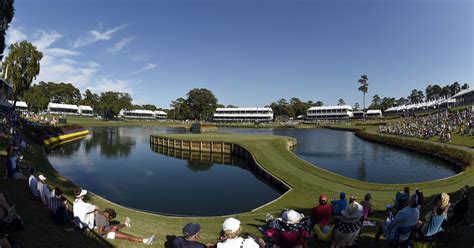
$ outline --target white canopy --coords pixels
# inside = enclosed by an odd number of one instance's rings
[[[53,103],[49,103],[48,105],[48,109],[54,108],[67,109],[78,110],[78,106],[76,105],[67,104]]]

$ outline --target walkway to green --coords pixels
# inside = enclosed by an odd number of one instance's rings
[[[258,233],[256,227],[262,225],[265,213],[270,212],[277,216],[283,208],[293,208],[308,215],[320,194],[328,194],[330,198],[335,197],[342,191],[355,195],[361,200],[367,191],[372,193],[374,206],[378,211],[375,217],[382,219],[386,204],[392,202],[396,191],[401,189],[406,185],[368,183],[344,177],[317,167],[299,158],[287,149],[287,138],[279,136],[257,135],[210,134],[178,134],[163,136],[172,138],[187,140],[206,140],[232,142],[240,144],[252,153],[261,166],[290,185],[293,189],[276,201],[255,211],[232,215],[242,221],[244,231]],[[157,233],[157,243],[153,247],[163,247],[164,244],[168,245],[174,235],[180,235],[182,226],[188,222],[199,222],[202,226],[201,238],[203,242],[213,242],[217,239],[222,221],[227,217],[207,217],[185,218],[161,216],[134,210],[114,204],[92,193],[88,199],[101,208],[110,207],[115,208],[118,214],[118,219],[122,220],[128,215],[132,220],[132,228],[124,231],[135,235],[147,236],[153,233]],[[409,185],[413,188],[420,188],[429,197],[442,192],[454,193],[466,184],[474,186],[474,171],[470,170],[446,179]],[[51,186],[59,186],[64,189],[67,197],[72,201],[72,192],[74,185],[55,171],[48,162],[40,146],[34,146],[35,154],[24,157],[40,169],[38,170],[46,175]],[[374,229],[366,229],[362,241],[362,248],[371,245]],[[116,247],[141,247],[143,246],[124,241],[111,241]],[[474,236],[465,234],[458,242],[462,244],[474,244]],[[189,192],[188,198],[191,205],[193,197],[198,197],[203,192]],[[114,178],[103,178],[113,187]],[[469,220],[473,223],[474,217],[471,205]],[[460,196],[451,194],[454,202]],[[215,199],[211,204],[219,204],[220,199]],[[227,191],[232,195],[232,189],[222,189]],[[255,195],[248,197],[259,197]],[[23,190],[27,190],[25,186]]]

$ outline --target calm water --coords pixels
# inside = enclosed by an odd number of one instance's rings
[[[200,156],[194,156],[194,160],[187,160],[161,154],[159,150],[150,147],[149,138],[150,134],[167,133],[183,133],[185,129],[146,127],[101,127],[91,129],[92,133],[83,140],[67,144],[49,154],[49,161],[60,173],[81,186],[112,201],[125,206],[160,213],[187,215],[221,215],[248,211],[266,203],[278,197],[281,193],[252,174],[246,167],[246,163],[236,158],[226,159],[224,163],[200,161]]]
[[[457,173],[447,162],[418,153],[402,149],[370,142],[360,139],[352,132],[323,129],[255,129],[233,128],[220,128],[220,132],[227,132],[247,134],[269,134],[293,137],[297,139],[298,144],[293,151],[296,155],[305,160],[320,167],[338,174],[364,181],[384,183],[401,183],[418,182],[438,179],[454,175]]]
[[[98,127],[91,129],[92,133],[82,140],[67,144],[52,152],[48,156],[51,163],[60,173],[81,186],[117,203],[130,207],[160,213],[187,215],[221,215],[247,211],[255,208],[278,197],[282,193],[248,171],[245,162],[231,156],[211,159],[205,154],[196,154],[191,158],[176,151],[150,146],[149,139],[150,134],[169,133],[184,133],[184,129],[156,127]],[[320,167],[348,177],[371,182],[394,183],[421,182],[450,176],[456,173],[446,162],[413,152],[369,142],[359,139],[351,132],[322,129],[256,129],[220,128],[221,132],[248,134],[271,134],[289,136],[298,139],[298,144],[294,151],[296,155]]]

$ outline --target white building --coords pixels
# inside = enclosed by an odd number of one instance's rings
[[[267,107],[250,107],[248,108],[217,108],[213,116],[213,121],[222,122],[253,122],[257,121],[262,122],[269,122],[273,120],[273,112],[271,108]]]
[[[341,119],[352,118],[353,116],[353,110],[351,106],[349,105],[342,105],[340,106],[328,106],[312,107],[307,110],[307,119]]]
[[[83,105],[79,105],[78,108],[78,113],[83,116],[93,116],[93,108],[91,106]]]
[[[65,114],[78,115],[79,113],[79,109],[77,105],[66,104],[54,103],[49,103],[47,107],[47,112],[51,114]]]
[[[382,111],[379,109],[375,110],[367,110],[366,116],[369,117],[382,117],[383,115],[382,116]]]
[[[28,106],[26,102],[22,101],[17,101],[16,104],[16,110],[23,112],[29,111],[28,110]],[[12,105],[10,106],[13,107],[14,101],[12,100],[8,100],[8,103]]]
[[[166,112],[157,110],[158,111],[153,111],[154,115],[156,119],[165,119],[167,118],[167,114]]]
[[[134,110],[127,110],[123,109],[119,112],[118,116],[123,118],[138,119],[155,119],[155,116],[154,111],[148,110],[142,110],[138,109]]]

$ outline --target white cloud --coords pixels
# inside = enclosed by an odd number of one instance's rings
[[[129,58],[131,61],[138,62],[143,61],[147,61],[149,60],[149,56],[147,54],[141,53],[139,54],[134,54]]]
[[[71,83],[80,89],[86,87],[97,72],[98,63],[91,61],[85,63],[79,62],[73,58],[81,54],[79,52],[72,50],[55,46],[55,43],[64,36],[54,30],[50,31],[40,30],[34,34],[32,43],[43,53],[43,57],[40,62],[41,66],[40,73],[34,83],[41,81],[50,82],[62,82]]]
[[[143,72],[154,68],[158,66],[156,64],[148,63],[146,66],[140,69],[129,74],[129,75],[138,74]]]
[[[121,51],[126,46],[131,43],[134,39],[134,37],[127,37],[129,38],[124,38],[118,42],[116,43],[111,47],[106,50],[106,53],[113,53]]]
[[[22,41],[27,39],[27,35],[21,30],[24,28],[20,27],[22,26],[16,27],[12,25],[8,30],[6,34],[6,45],[7,47],[10,45],[19,41]]]
[[[122,25],[111,29],[108,29],[103,32],[99,30],[91,30],[85,37],[81,37],[75,41],[73,48],[75,49],[84,46],[103,40],[108,40],[112,38],[112,34],[128,26],[126,25]],[[101,25],[99,28],[102,29]]]
[[[101,77],[96,83],[94,86],[88,86],[87,88],[93,92],[102,92],[109,91],[122,92],[133,93],[133,87],[131,82],[129,81],[115,79],[111,79],[106,77]]]

